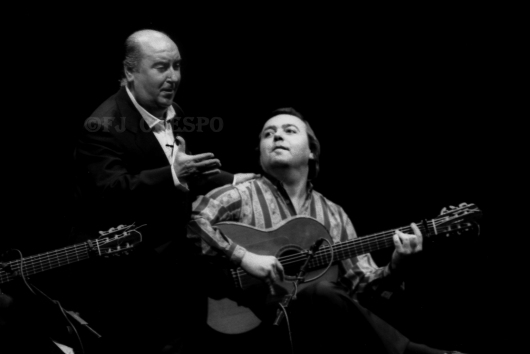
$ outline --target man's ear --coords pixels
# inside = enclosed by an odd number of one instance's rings
[[[125,76],[125,77],[127,81],[128,82],[129,82],[133,81],[134,77],[131,71],[130,71],[125,67],[123,68]]]

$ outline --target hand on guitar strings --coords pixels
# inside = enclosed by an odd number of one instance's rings
[[[244,255],[242,259],[241,266],[246,272],[270,284],[273,284],[279,280],[282,281],[284,280],[284,271],[283,267],[276,257],[272,256],[268,256],[260,255],[253,253],[247,251]]]
[[[393,239],[395,247],[392,257],[390,268],[393,270],[397,268],[401,264],[411,255],[420,252],[423,248],[423,237],[419,229],[415,223],[411,223],[411,228],[414,233],[413,235],[404,233],[399,230],[393,235]]]

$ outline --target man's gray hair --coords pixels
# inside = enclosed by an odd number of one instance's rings
[[[123,69],[121,83],[122,87],[127,85],[127,80],[125,75],[125,71],[136,71],[138,68],[141,61],[143,55],[140,43],[135,32],[127,38],[125,42],[125,54],[123,62]]]

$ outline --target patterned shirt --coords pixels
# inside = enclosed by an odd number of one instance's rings
[[[243,248],[233,242],[215,227],[216,223],[224,221],[238,222],[261,229],[270,229],[297,215],[311,216],[325,226],[334,242],[340,242],[357,238],[355,230],[349,218],[340,206],[330,201],[313,189],[312,185],[308,183],[306,198],[298,215],[288,195],[280,182],[273,183],[265,177],[261,177],[233,186],[223,186],[212,191],[205,196],[200,196],[193,205],[192,219],[188,225],[188,238],[195,240],[202,250],[203,255],[221,257],[229,260],[235,265],[239,265],[245,252]],[[372,289],[385,288],[380,280],[391,278],[389,266],[377,267],[370,254],[365,254],[341,261],[341,277],[340,282],[350,290],[350,294],[361,291],[369,284]]]

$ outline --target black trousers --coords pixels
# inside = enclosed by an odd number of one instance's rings
[[[298,293],[297,300],[291,302],[289,307],[288,318],[283,320],[279,327],[275,327],[265,322],[255,330],[239,335],[226,335],[218,333],[209,328],[204,328],[199,335],[186,346],[185,353],[202,353],[214,350],[227,351],[235,354],[240,353],[291,353],[292,348],[297,353],[331,353],[346,350],[353,353],[388,354],[404,354],[410,341],[398,331],[380,318],[362,306],[348,295],[343,287],[335,283],[323,281],[311,284]]]
[[[386,322],[362,306],[348,295],[343,287],[335,283],[323,281],[308,286],[300,292],[292,310],[293,336],[295,347],[298,348],[297,352],[312,353],[332,352],[351,347],[351,352],[360,353],[384,353],[401,354],[405,352],[409,340]]]

